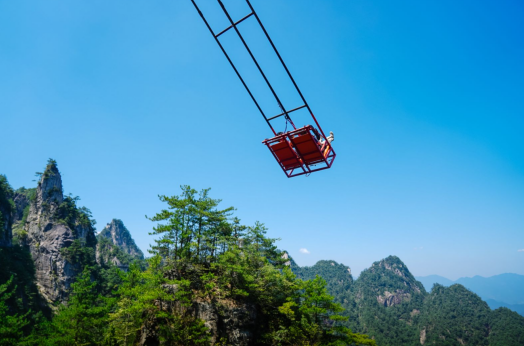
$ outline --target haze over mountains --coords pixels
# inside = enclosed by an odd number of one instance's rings
[[[471,278],[467,277],[460,278],[454,281],[438,275],[433,275],[415,278],[423,284],[427,291],[430,291],[434,284],[437,283],[446,287],[455,284],[460,284],[467,288],[481,297],[493,309],[501,307],[506,307],[524,316],[524,276],[510,273],[507,273],[488,277],[475,276]]]

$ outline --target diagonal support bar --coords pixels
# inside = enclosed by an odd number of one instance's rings
[[[320,130],[324,138],[326,137],[322,129],[319,125],[301,91],[291,74],[288,68],[277,49],[269,35],[266,29],[258,16],[249,0],[246,1],[250,9],[254,14],[256,19],[273,49],[275,52],[281,63],[288,75],[299,95],[306,106],[308,110],[312,116],[317,126]]]
[[[215,38],[217,38],[221,35],[229,30],[235,26],[239,24],[251,16],[254,15],[254,12],[252,12],[246,16],[238,21],[232,25],[231,25],[216,35]]]
[[[267,118],[262,109],[258,103],[247,85],[234,64],[219,40],[215,35],[211,27],[200,10],[195,1],[196,0],[191,0],[197,11],[203,20],[209,30],[213,36],[232,67],[256,106],[262,115],[274,134],[276,135],[276,132]],[[234,30],[237,30],[236,26]]]
[[[288,113],[282,103],[268,79],[253,54],[246,42],[244,38],[238,29],[234,24],[232,19],[221,0],[218,0],[218,4],[219,3],[224,13],[227,17],[246,49],[259,71],[273,95],[282,111],[286,114],[286,117],[290,122],[294,129],[296,129],[294,124],[289,117]],[[252,12],[256,14],[252,8]]]
[[[287,115],[288,114],[301,109],[307,107],[307,105],[302,105],[302,106],[292,109],[288,111],[287,110]],[[270,118],[267,119],[270,121],[284,115],[286,115],[286,113],[282,113],[280,114],[279,114]]]

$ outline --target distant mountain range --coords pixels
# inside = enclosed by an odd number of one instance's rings
[[[488,277],[483,277],[479,276],[460,278],[454,281],[438,275],[433,275],[415,278],[422,283],[429,293],[435,283],[445,286],[450,286],[454,284],[460,284],[477,294],[493,309],[501,307],[506,307],[524,316],[524,275],[507,273]]]

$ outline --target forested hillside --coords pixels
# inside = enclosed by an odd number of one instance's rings
[[[266,238],[263,224],[243,225],[233,215],[234,207],[219,209],[220,200],[210,198],[209,188],[199,192],[185,185],[179,196],[160,196],[166,207],[150,218],[154,223],[151,234],[157,237],[151,251],[153,256],[146,261],[120,220],[113,221],[98,236],[94,238],[94,221],[88,208],[77,206],[78,198],[63,195],[61,177],[55,161],[50,159],[35,190],[18,189],[18,198],[6,179],[2,177],[0,195],[3,223],[0,259],[7,264],[0,267],[0,345],[318,345],[375,345],[375,341],[364,335],[354,333],[342,324],[347,318],[341,315],[343,308],[328,294],[324,279],[302,280],[297,278],[285,263],[284,252],[278,249],[274,239]],[[14,246],[12,240],[12,227],[16,217],[18,233]]]
[[[516,274],[507,273],[488,277],[475,276],[471,278],[465,277],[453,281],[440,276],[434,275],[417,278],[423,283],[427,290],[431,289],[436,282],[444,286],[449,286],[455,284],[460,284],[477,294],[493,309],[501,307],[506,307],[524,316],[524,297],[522,293],[524,290],[524,276]]]
[[[356,332],[365,333],[373,337],[380,345],[522,345],[524,341],[524,317],[505,308],[500,308],[493,311],[478,296],[461,285],[457,284],[447,287],[436,284],[428,294],[423,285],[414,278],[405,265],[398,257],[391,256],[381,261],[376,262],[369,268],[363,271],[358,279],[353,281],[349,268],[333,261],[320,261],[312,267],[299,267],[292,261],[292,268],[298,277],[309,280],[317,275],[326,278],[328,290],[345,309],[344,315],[350,318],[344,324]],[[343,290],[341,283],[348,283]]]

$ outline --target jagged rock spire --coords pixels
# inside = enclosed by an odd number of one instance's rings
[[[143,252],[139,249],[132,237],[130,233],[121,220],[117,219],[113,219],[110,223],[108,223],[102,231],[98,234],[97,238],[103,237],[108,238],[113,244],[117,246],[126,253],[132,256],[140,259],[144,258]]]
[[[64,250],[77,241],[84,247],[89,246],[94,247],[96,243],[93,226],[88,222],[80,222],[79,217],[80,213],[76,207],[74,199],[64,199],[62,187],[62,180],[55,161],[50,159],[38,184],[35,200],[31,203],[26,223],[24,227],[27,232],[27,238],[26,243],[34,260],[35,266],[37,285],[41,294],[49,303],[64,302],[67,298],[69,289],[82,269],[82,264],[70,259],[64,254]],[[68,204],[66,208],[60,208],[63,203]]]
[[[36,200],[38,207],[42,207],[42,204],[45,203],[56,206],[63,202],[63,196],[62,179],[55,160],[50,159],[43,174],[41,176],[40,180],[38,184],[37,191]]]

